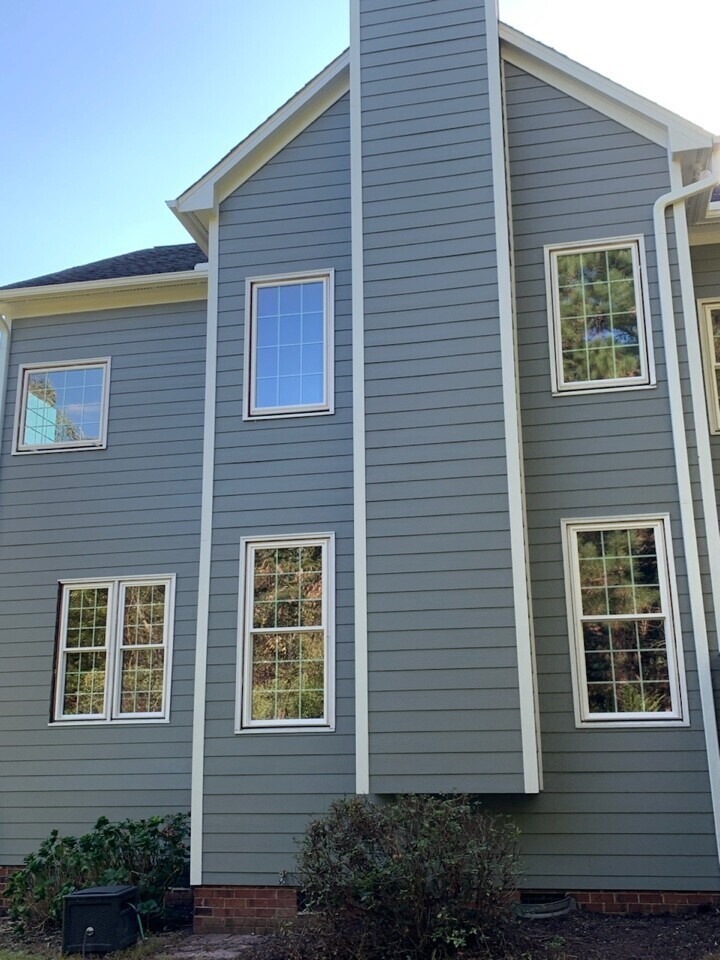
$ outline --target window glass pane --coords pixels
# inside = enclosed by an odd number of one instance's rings
[[[259,286],[257,290],[255,328],[256,343],[254,349],[255,410],[278,408],[322,405],[325,400],[325,317],[324,312],[325,280]]]
[[[143,713],[161,713],[163,708],[164,662],[164,650],[156,648],[140,649],[127,649],[123,651],[121,673],[120,713],[124,714]]]
[[[558,318],[562,364],[562,382],[567,384],[596,381],[632,379],[642,377],[642,359],[638,323],[638,294],[635,281],[632,247],[556,255],[557,293],[560,314]]]
[[[108,588],[82,588],[69,590],[66,595],[67,609],[66,634],[65,638],[66,646],[72,648],[101,648],[106,645],[107,635]]]
[[[90,715],[103,715],[105,707],[106,652],[97,650],[91,651],[71,652],[67,654],[63,694],[63,714],[67,716]]]
[[[125,590],[125,602],[122,643],[126,646],[133,646],[164,643],[165,604],[165,584],[154,585],[138,585],[128,586]]]
[[[710,314],[711,320],[711,326],[712,338],[715,362],[720,364],[720,309],[712,309]]]
[[[325,636],[323,621],[323,544],[305,544],[253,549],[250,554],[253,564],[251,626],[248,641],[249,646],[251,693],[250,716],[251,721],[274,720],[321,720],[325,714]]]
[[[91,368],[34,370],[26,373],[26,389],[24,399],[24,412],[25,420],[22,441],[25,445],[40,446],[87,441],[99,441],[101,437],[104,368]]]
[[[578,581],[581,610],[582,655],[584,664],[590,715],[637,713],[666,713],[673,710],[670,660],[668,651],[667,620],[662,606],[661,575],[657,551],[657,527],[648,526],[576,531],[578,558]]]

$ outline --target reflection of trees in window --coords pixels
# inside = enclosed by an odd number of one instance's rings
[[[41,436],[36,442],[59,442],[81,440],[86,438],[82,432],[63,408],[58,406],[57,392],[45,374],[30,376],[28,382],[28,393],[38,401],[32,407],[28,406],[33,415],[32,432]],[[26,436],[25,442],[31,442]]]
[[[668,651],[669,612],[664,609],[661,579],[666,577],[658,556],[659,526],[644,526],[581,530],[576,531],[579,572],[579,597],[585,679],[590,714],[660,713],[673,711],[671,666]]]

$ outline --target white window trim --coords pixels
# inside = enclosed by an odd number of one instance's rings
[[[319,270],[304,271],[246,278],[245,287],[243,400],[243,421],[256,421],[295,417],[329,415],[334,414],[334,268]],[[257,288],[266,285],[291,284],[304,281],[312,282],[322,280],[325,286],[325,396],[322,404],[312,404],[256,410],[254,406],[255,386],[254,378],[255,304]]]
[[[332,732],[335,728],[335,534],[331,532],[317,533],[242,537],[240,544],[240,566],[238,616],[238,641],[235,730],[237,734],[257,733]],[[277,720],[255,721],[251,720],[252,666],[250,654],[251,645],[246,641],[252,609],[253,566],[249,559],[254,548],[274,548],[298,544],[306,545],[322,544],[323,548],[323,621],[325,625],[324,663],[325,683],[325,717],[314,720]]]
[[[569,631],[573,694],[576,727],[588,729],[611,729],[672,727],[689,726],[685,669],[670,521],[669,514],[654,514],[592,518],[574,518],[561,520],[567,614]],[[666,630],[668,660],[672,695],[676,708],[671,715],[664,713],[654,718],[646,713],[606,715],[594,719],[589,710],[581,620],[579,572],[576,531],[642,527],[656,527],[656,543],[659,561],[658,566]]]
[[[148,723],[168,723],[170,718],[170,704],[173,656],[175,593],[175,574],[158,575],[76,579],[60,581],[60,597],[58,626],[55,646],[56,656],[55,683],[51,726],[74,726],[78,724],[105,725]],[[122,650],[121,639],[122,620],[120,615],[126,587],[139,585],[162,585],[166,586],[164,635],[165,665],[163,691],[163,711],[155,713],[122,714],[118,710],[121,673],[119,664]],[[66,637],[68,609],[67,598],[69,591],[78,588],[109,588],[109,603],[107,637],[107,660],[105,690],[105,712],[101,715],[63,715],[62,709],[67,646]]]
[[[713,309],[720,310],[720,297],[698,299],[698,315],[703,366],[703,374],[706,392],[709,425],[711,434],[720,434],[720,396],[715,372],[716,368],[720,369],[720,362],[716,362],[712,333],[711,313]]]
[[[648,275],[644,239],[641,235],[544,245],[547,308],[549,336],[552,395],[557,396],[614,392],[654,388],[656,381],[648,284]],[[630,246],[633,251],[633,271],[638,307],[638,331],[642,376],[629,380],[625,378],[601,381],[576,382],[565,384],[562,379],[562,351],[557,274],[557,256],[581,252],[603,251]]]
[[[18,378],[16,400],[15,422],[12,455],[23,455],[41,453],[64,452],[72,450],[91,450],[106,449],[109,405],[111,357],[82,360],[44,362],[20,364],[18,368]],[[26,418],[26,409],[25,404],[27,375],[33,371],[44,370],[52,371],[59,370],[85,369],[92,367],[101,367],[104,372],[103,378],[102,407],[100,419],[100,437],[96,440],[68,441],[60,443],[31,445],[22,442]]]

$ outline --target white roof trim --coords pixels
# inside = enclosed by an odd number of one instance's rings
[[[693,149],[708,149],[712,147],[714,136],[700,127],[529,37],[506,24],[499,24],[503,58],[654,142],[674,152]]]
[[[207,246],[207,215],[224,199],[267,162],[349,90],[349,51],[345,51],[186,191],[168,205],[197,241]]]
[[[130,306],[203,300],[207,297],[207,272],[189,270],[170,273],[144,275],[14,288],[0,291],[0,313],[11,319],[53,315]]]

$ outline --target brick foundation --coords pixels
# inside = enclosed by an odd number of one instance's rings
[[[5,885],[10,876],[20,868],[19,866],[0,866],[0,916],[4,915],[7,911],[9,905],[4,896]]]
[[[297,897],[295,889],[283,886],[252,887],[236,886],[201,886],[195,888],[194,931],[198,933],[237,932],[247,932],[266,933],[275,931],[283,924],[297,917]]]
[[[653,914],[694,912],[706,906],[720,906],[720,892],[636,891],[569,891],[570,895],[575,897],[581,910],[611,914]]]

